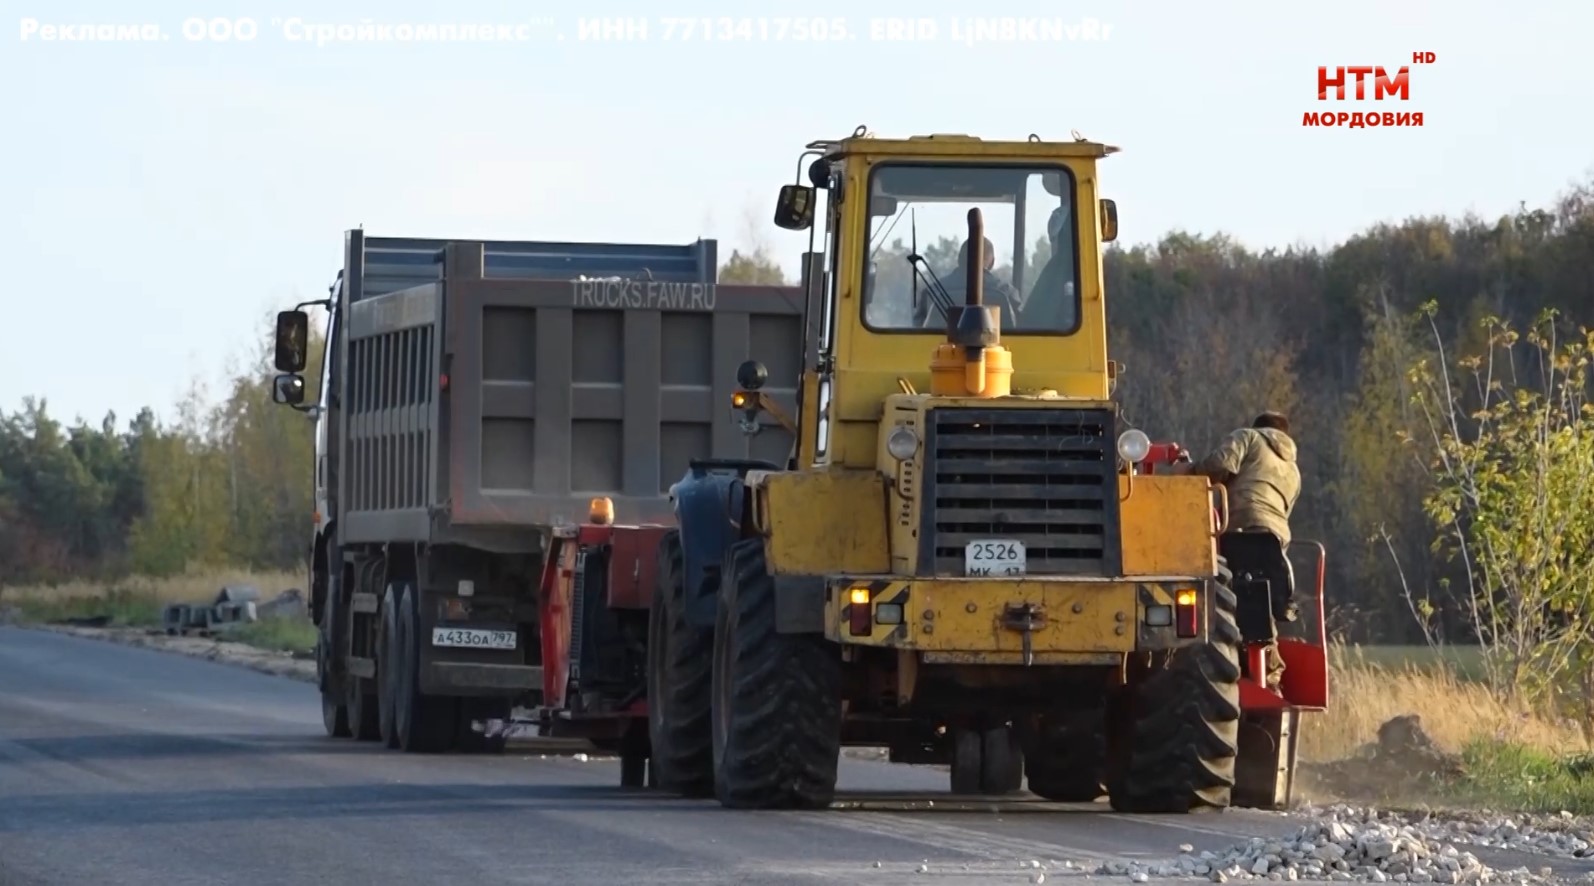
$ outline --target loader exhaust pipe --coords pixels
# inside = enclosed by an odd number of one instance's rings
[[[965,338],[965,386],[968,393],[978,397],[984,392],[986,385],[985,346],[999,342],[999,324],[992,328],[988,314],[984,309],[983,286],[986,258],[982,210],[976,207],[968,210],[968,260],[966,270],[966,307],[959,319],[960,332],[969,333]]]
[[[978,207],[969,209],[967,216],[969,252],[966,273],[966,305],[975,308],[983,307],[984,303],[983,282],[986,263],[985,240],[982,211]]]
[[[937,395],[988,398],[1008,396],[1012,371],[1011,356],[1000,344],[1000,315],[997,309],[986,308],[984,296],[984,277],[988,257],[982,212],[972,207],[967,214],[968,232],[964,305],[953,305],[948,312],[947,340],[936,348],[931,361],[932,393]]]

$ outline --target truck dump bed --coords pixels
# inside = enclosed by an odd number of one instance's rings
[[[374,238],[350,231],[343,274],[347,354],[343,404],[347,407],[341,476],[341,534],[347,542],[467,541],[484,533],[503,540],[505,531],[581,521],[595,495],[613,497],[620,522],[671,521],[667,492],[694,457],[758,458],[783,465],[793,440],[774,424],[752,440],[742,434],[729,404],[739,363],[756,358],[770,369],[769,393],[791,410],[803,361],[802,288],[718,285],[714,241],[679,246],[565,243],[494,243]]]

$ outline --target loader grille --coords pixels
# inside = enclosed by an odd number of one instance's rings
[[[946,576],[964,575],[964,551],[969,541],[998,538],[1022,541],[1026,548],[1029,575],[1115,575],[1120,571],[1115,416],[1109,409],[1063,408],[1041,410],[948,408],[930,409],[926,431],[925,508],[921,544],[921,573]]]

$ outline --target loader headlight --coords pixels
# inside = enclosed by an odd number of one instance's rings
[[[899,461],[905,461],[913,457],[917,451],[920,443],[918,435],[909,427],[905,425],[899,425],[890,432],[886,441],[886,447],[889,454]]]
[[[1136,429],[1130,429],[1123,432],[1117,440],[1117,451],[1121,458],[1130,463],[1138,463],[1142,461],[1150,454],[1151,442],[1149,438],[1143,431]]]

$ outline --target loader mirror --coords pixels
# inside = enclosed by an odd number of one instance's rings
[[[808,176],[811,183],[816,189],[829,189],[831,173],[831,163],[822,157],[813,161],[808,168]]]
[[[808,229],[813,224],[815,188],[802,185],[792,184],[781,186],[774,215],[774,224],[783,229],[796,231]]]
[[[302,309],[279,312],[276,319],[274,364],[277,371],[285,373],[298,373],[305,369],[307,362],[308,316]]]
[[[303,402],[305,394],[305,382],[302,376],[295,374],[282,374],[275,377],[273,381],[273,399],[275,403],[293,406],[298,406]]]
[[[1101,233],[1102,242],[1112,242],[1116,239],[1118,231],[1118,216],[1115,201],[1110,199],[1100,199]]]
[[[739,366],[736,377],[739,387],[747,391],[755,391],[761,388],[767,381],[768,375],[767,368],[759,362],[754,360],[749,360]]]
[[[871,196],[869,207],[871,217],[887,217],[895,215],[899,206],[899,201],[894,197],[879,195]]]

